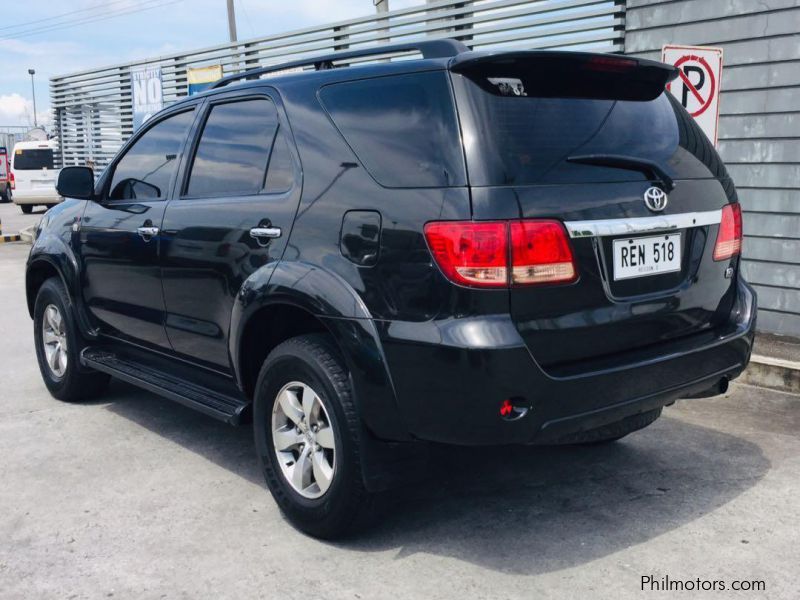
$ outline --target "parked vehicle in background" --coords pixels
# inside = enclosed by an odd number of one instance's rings
[[[55,184],[58,176],[58,171],[54,167],[54,153],[56,146],[55,141],[23,141],[15,144],[11,159],[11,185],[13,202],[20,206],[23,213],[31,213],[35,205],[44,205],[50,207],[64,200],[56,190]]]
[[[319,537],[333,537],[350,531],[368,512],[376,493],[419,473],[426,441],[464,445],[611,443],[658,420],[663,408],[680,398],[720,395],[748,363],[754,334],[756,295],[738,272],[743,223],[734,185],[712,144],[664,86],[678,74],[674,67],[647,60],[576,52],[471,52],[458,41],[440,40],[308,59],[309,71],[260,80],[270,67],[222,79],[212,90],[181,100],[148,120],[95,182],[91,168],[65,167],[58,188],[69,200],[44,215],[29,257],[25,286],[43,380],[54,397],[71,402],[101,392],[112,375],[233,424],[253,423],[258,460],[278,505],[299,528]],[[330,68],[373,53],[420,50],[424,59]]]
[[[10,169],[8,153],[6,147],[0,147],[0,202],[10,202]]]

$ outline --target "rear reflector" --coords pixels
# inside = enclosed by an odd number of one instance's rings
[[[428,223],[425,227],[425,236],[434,259],[446,277],[456,283],[472,287],[506,287],[510,285],[528,285],[572,282],[578,277],[566,231],[560,222],[548,220],[525,220],[509,222],[488,222],[454,221]]]
[[[718,261],[727,260],[741,253],[743,232],[742,227],[741,205],[737,204],[730,204],[723,207],[721,219],[713,255],[713,260]]]

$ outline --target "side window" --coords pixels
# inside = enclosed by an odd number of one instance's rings
[[[441,187],[466,185],[466,176],[454,103],[447,75],[441,71],[385,77],[328,85],[321,90],[320,97],[335,124],[365,167],[378,182],[387,187]]]
[[[216,105],[212,107],[201,135],[191,169],[187,190],[188,196],[207,196],[233,194],[256,194],[264,188],[266,173],[271,149],[278,127],[278,116],[275,104],[266,99],[253,99]]]
[[[109,199],[115,200],[126,199],[144,199],[148,200],[164,198],[168,195],[170,181],[177,168],[179,154],[189,128],[194,117],[194,109],[168,117],[159,122],[146,131],[125,154],[116,165],[110,187]]]
[[[264,190],[269,193],[285,192],[291,188],[294,178],[294,172],[290,150],[284,131],[279,128],[278,132],[276,136],[269,162]]]

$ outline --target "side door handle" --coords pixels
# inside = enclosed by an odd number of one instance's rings
[[[144,226],[137,228],[137,231],[144,241],[147,242],[159,233],[159,228],[152,226]]]
[[[279,238],[282,234],[281,228],[277,227],[268,226],[270,227],[258,227],[250,229],[250,236],[256,239],[260,242],[267,242],[271,239]]]

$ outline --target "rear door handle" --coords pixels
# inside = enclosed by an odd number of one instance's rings
[[[258,240],[262,241],[270,239],[279,238],[282,234],[282,230],[278,227],[257,227],[250,230],[250,236]]]
[[[149,226],[144,226],[137,228],[137,231],[144,241],[150,241],[151,238],[157,235],[159,231],[159,227]]]

